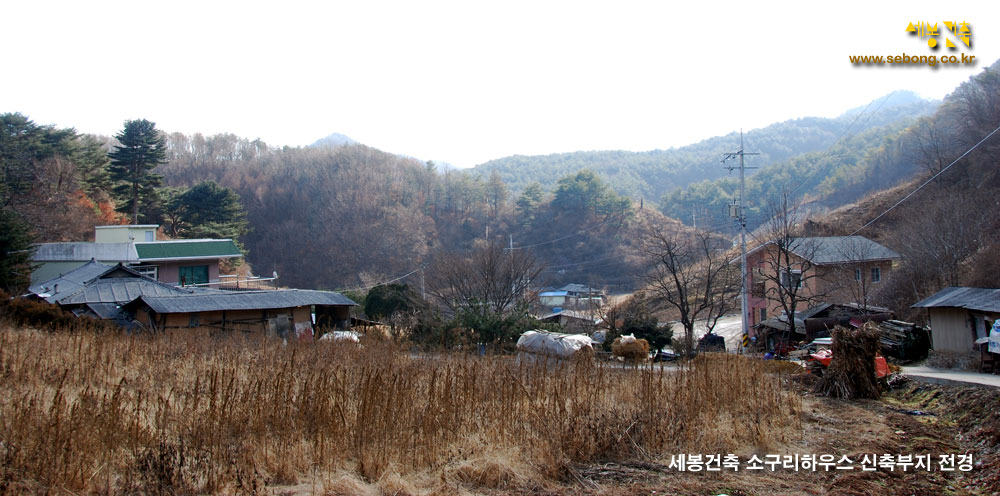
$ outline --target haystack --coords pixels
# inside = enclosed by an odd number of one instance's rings
[[[632,335],[627,335],[616,338],[612,345],[612,352],[615,357],[622,357],[625,361],[635,363],[648,360],[649,356],[649,344],[647,340],[643,339],[637,339]]]
[[[881,393],[876,376],[875,363],[876,354],[879,349],[879,334],[876,324],[869,322],[856,329],[837,327],[831,332],[832,340],[832,360],[816,387],[817,392],[834,397],[849,399],[879,398]]]

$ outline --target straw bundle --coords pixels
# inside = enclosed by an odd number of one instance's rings
[[[881,394],[876,376],[875,365],[875,357],[879,347],[879,333],[876,324],[869,322],[856,329],[849,329],[837,326],[832,332],[832,361],[817,385],[817,392],[829,396],[848,399],[879,398]]]
[[[647,340],[643,339],[636,339],[631,336],[623,336],[615,339],[612,345],[612,352],[614,356],[621,357],[628,362],[639,362],[648,360],[649,356],[649,344]]]

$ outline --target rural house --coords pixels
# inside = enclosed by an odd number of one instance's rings
[[[31,286],[29,290],[31,294],[50,303],[56,304],[78,316],[87,316],[103,319],[113,320],[126,326],[131,319],[121,313],[121,306],[143,295],[191,294],[192,290],[179,288],[153,280],[122,264],[110,266],[92,260],[77,268],[50,280]]]
[[[933,349],[939,351],[961,353],[969,353],[977,350],[975,342],[979,339],[989,337],[989,332],[995,321],[1000,319],[1000,289],[960,287],[947,287],[933,295],[912,305],[912,308],[926,308],[929,316]]]
[[[893,262],[901,258],[896,252],[880,244],[861,236],[792,238],[788,244],[790,262],[781,261],[780,252],[774,242],[764,243],[747,253],[747,276],[749,325],[754,326],[782,313],[782,305],[768,296],[777,293],[778,285],[798,285],[800,299],[814,302],[818,300],[837,303],[854,303],[862,307],[870,307],[871,296],[892,270]],[[798,306],[805,310],[810,303],[799,302]]]
[[[575,283],[568,284],[556,291],[565,293],[565,299],[564,301],[567,306],[599,308],[605,301],[605,295],[603,290]]]
[[[350,328],[350,307],[356,304],[339,293],[307,290],[248,290],[236,291],[191,287],[177,287],[154,280],[120,263],[114,267],[91,261],[65,274],[30,288],[32,296],[58,305],[76,315],[116,321],[120,325],[131,329],[140,328],[161,331],[168,329],[234,330],[249,332],[270,332],[286,338],[291,333],[312,336],[314,325],[322,330]]]
[[[121,263],[154,280],[171,285],[196,285],[218,287],[221,283],[219,266],[221,260],[242,257],[242,253],[231,239],[202,239],[165,241],[156,239],[157,225],[116,225],[112,226],[95,226],[95,242],[39,243],[33,261],[38,267],[32,274],[31,281],[35,284],[56,278],[93,260],[108,264]]]
[[[588,333],[592,332],[596,325],[600,323],[601,319],[582,311],[566,310],[564,309],[539,317],[538,320],[545,323],[555,323],[559,324],[570,333]]]
[[[161,331],[171,329],[233,330],[247,332],[268,332],[286,338],[292,334],[312,337],[314,324],[322,330],[345,329],[350,327],[350,307],[356,303],[339,293],[324,291],[289,289],[288,290],[244,291],[235,292],[206,290],[187,295],[142,295],[126,305],[124,309],[143,325],[152,330]],[[312,317],[315,308],[315,323]]]

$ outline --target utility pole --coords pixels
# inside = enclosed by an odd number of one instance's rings
[[[739,156],[740,186],[739,204],[736,206],[735,213],[740,225],[741,271],[741,310],[742,342],[747,343],[749,338],[748,317],[748,302],[746,244],[746,227],[747,223],[745,205],[745,170],[744,155],[759,155],[759,153],[748,153],[744,151],[742,129],[740,135],[741,140],[740,149],[736,152],[727,153],[722,162],[724,163],[733,158]],[[736,166],[728,166],[730,173],[734,170]]]

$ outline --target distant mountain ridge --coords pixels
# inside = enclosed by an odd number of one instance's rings
[[[341,133],[333,133],[312,143],[309,147],[319,148],[324,147],[331,148],[335,148],[359,143],[357,141]]]
[[[489,161],[474,167],[471,171],[485,176],[495,171],[515,194],[535,181],[551,192],[561,177],[586,169],[593,170],[619,193],[636,198],[659,200],[666,193],[699,181],[717,179],[729,173],[719,163],[724,154],[739,147],[739,133],[734,132],[727,135],[714,137],[683,147],[641,152],[619,151],[584,151],[537,156],[518,155]],[[824,150],[840,140],[904,119],[912,119],[933,113],[941,102],[924,99],[909,91],[896,91],[834,118],[806,117],[777,123],[744,133],[745,150],[759,152],[749,165],[761,167],[785,161],[800,155]]]

